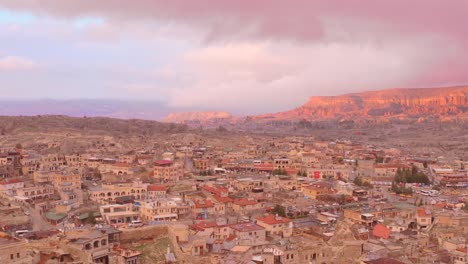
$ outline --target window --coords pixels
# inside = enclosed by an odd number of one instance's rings
[[[11,260],[15,259],[14,258],[14,254],[11,254],[10,257]]]
[[[20,258],[20,253],[17,253],[17,258]]]

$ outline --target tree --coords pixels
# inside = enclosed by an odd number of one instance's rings
[[[361,176],[360,178],[359,176],[355,178],[353,182],[354,184],[358,186],[362,186],[363,184],[363,180],[362,182]]]
[[[23,149],[23,147],[21,143],[17,143],[15,147],[17,148],[15,149]]]
[[[282,206],[278,204],[273,208],[272,213],[282,217],[286,217],[286,215],[285,208]]]
[[[385,158],[377,156],[375,160],[377,164],[378,163],[383,163],[384,159]]]
[[[428,167],[428,163],[426,159],[423,163],[423,167],[427,169]]]

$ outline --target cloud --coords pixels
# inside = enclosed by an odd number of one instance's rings
[[[4,57],[0,57],[0,71],[12,71],[25,70],[29,70],[38,67],[37,63],[29,59],[21,57],[15,56],[6,56]]]
[[[43,30],[64,35],[64,40],[83,49],[81,57],[105,55],[99,61],[104,67],[116,64],[114,56],[124,56],[128,61],[127,67],[139,72],[150,72],[151,77],[136,75],[130,80],[115,80],[115,87],[126,87],[119,90],[123,96],[164,96],[172,106],[249,112],[277,111],[301,105],[311,95],[329,95],[355,91],[402,87],[441,86],[468,83],[468,56],[465,50],[468,43],[468,1],[464,0],[398,0],[386,1],[364,0],[306,0],[284,1],[258,0],[247,1],[217,0],[143,0],[139,1],[117,0],[73,0],[67,1],[45,0],[0,0],[0,6],[14,11],[31,13],[38,17],[52,17],[53,23],[73,21],[91,17],[100,18],[97,23],[85,23],[69,31],[67,26],[59,27],[54,24]],[[118,43],[126,43],[131,40],[131,45],[111,51]],[[68,55],[71,64],[78,62],[72,55]],[[157,65],[153,65],[155,58],[163,58]],[[17,31],[28,27],[23,25]]]
[[[441,1],[437,0],[413,0],[409,2],[405,0],[382,1],[366,0],[306,0],[284,1],[256,0],[249,1],[241,0],[237,1],[227,0],[175,0],[171,1],[159,0],[144,0],[138,1],[116,0],[75,0],[67,1],[45,0],[0,0],[0,6],[11,9],[67,18],[71,17],[96,16],[102,16],[117,21],[152,21],[157,20],[195,26],[208,30],[211,38],[228,38],[238,35],[244,35],[266,38],[282,38],[298,40],[313,40],[321,37],[323,27],[321,19],[325,17],[343,17],[353,19],[365,18],[374,23],[384,23],[390,25],[391,31],[407,33],[434,32],[464,40],[468,38],[468,28],[464,25],[468,24],[468,1],[462,0]]]
[[[299,46],[289,43],[268,41],[218,45],[198,49],[187,54],[178,67],[187,81],[181,83],[171,88],[170,105],[177,107],[197,107],[206,110],[226,109],[232,111],[249,111],[258,112],[286,110],[301,105],[312,95],[331,95],[357,91],[400,87],[424,73],[430,65],[439,60],[440,56],[436,51],[444,46],[442,41],[428,38],[415,39],[395,41],[380,47],[370,44],[336,42],[332,43],[320,43],[304,46]],[[430,40],[434,45],[421,48],[422,44]]]

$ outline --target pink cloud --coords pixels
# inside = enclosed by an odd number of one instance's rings
[[[138,1],[118,0],[83,0],[67,1],[45,0],[0,0],[0,6],[20,10],[31,11],[40,14],[46,14],[65,17],[73,17],[94,15],[108,17],[117,20],[158,20],[169,21],[211,28],[213,34],[226,37],[248,30],[254,35],[262,37],[283,38],[301,40],[308,40],[315,39],[321,36],[322,27],[320,19],[324,17],[344,17],[361,19],[366,18],[372,23],[382,23],[390,25],[395,32],[416,33],[426,32],[446,35],[460,40],[468,38],[468,28],[464,25],[468,24],[468,1],[462,0],[443,1],[439,0],[398,0],[386,1],[364,0],[306,0],[284,1],[256,0],[249,1],[245,0],[234,1],[230,0],[174,0],[170,1],[160,0],[142,0]]]
[[[439,86],[468,83],[467,54],[465,50],[468,44],[468,1],[464,0],[381,0],[297,0],[293,1],[251,0],[149,0],[132,1],[126,0],[72,0],[68,1],[46,0],[0,0],[0,7],[29,12],[39,15],[72,18],[91,16],[106,17],[106,24],[88,28],[83,31],[88,38],[113,40],[121,37],[138,36],[142,42],[157,35],[164,38],[179,30],[175,39],[187,39],[194,40],[190,51],[172,65],[157,72],[162,78],[170,79],[170,103],[177,106],[214,105],[219,108],[232,107],[241,104],[269,108],[271,104],[276,104],[281,108],[287,108],[301,103],[309,96],[317,94],[328,94],[395,87]],[[153,28],[154,24],[163,25],[163,31]],[[141,84],[136,90],[151,84]],[[125,34],[132,31],[133,35]]]
[[[0,57],[0,71],[9,71],[24,70],[28,70],[34,68],[35,68],[39,65],[33,61],[26,58],[15,56],[8,56],[4,57]]]

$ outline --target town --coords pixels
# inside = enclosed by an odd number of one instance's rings
[[[367,142],[345,139],[325,140],[315,136],[283,136],[251,133],[210,135],[193,133],[180,133],[157,139],[140,141],[109,135],[84,136],[79,151],[63,140],[37,133],[33,141],[23,142],[13,136],[3,141],[0,151],[0,225],[0,259],[2,263],[107,263],[130,264],[157,263],[239,263],[260,264],[315,263],[337,264],[342,263],[468,263],[468,161],[445,157],[432,152],[414,152],[393,147],[384,148]],[[71,132],[66,138],[78,139]]]

